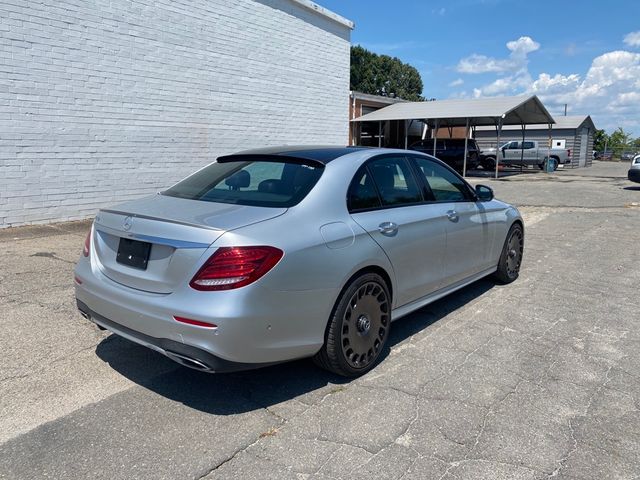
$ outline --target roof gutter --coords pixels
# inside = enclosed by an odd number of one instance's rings
[[[303,7],[329,19],[352,30],[356,27],[355,26],[354,22],[343,17],[319,5],[312,1],[308,0],[289,0],[293,3],[295,3]]]

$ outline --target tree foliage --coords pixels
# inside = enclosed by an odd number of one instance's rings
[[[634,139],[631,133],[625,131],[622,127],[618,127],[610,136],[603,130],[596,130],[594,134],[594,150],[601,152],[605,151],[611,152],[616,156],[620,155],[624,152],[640,152],[640,137]]]
[[[423,84],[419,73],[416,68],[403,62],[397,58],[373,53],[360,46],[351,46],[351,77],[350,84],[351,90],[358,91],[369,94],[388,96],[396,96],[408,100],[416,101],[423,100],[422,96]]]
[[[608,149],[613,150],[621,150],[627,148],[631,140],[631,134],[624,131],[622,127],[618,127],[609,137],[609,144]]]
[[[599,152],[603,152],[608,145],[609,137],[604,129],[597,129],[594,133],[594,150]]]

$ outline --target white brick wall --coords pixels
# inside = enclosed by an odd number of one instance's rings
[[[247,148],[283,144],[346,144],[348,140],[348,106],[350,29],[291,0],[0,0],[0,227],[92,217],[99,207],[152,193],[171,184],[220,155]]]

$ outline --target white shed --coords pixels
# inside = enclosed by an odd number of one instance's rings
[[[348,107],[351,22],[307,0],[126,0],[100,0],[89,2],[73,0],[0,1],[3,20],[0,39],[0,227],[91,217],[99,207],[156,192],[222,155],[246,148],[282,144],[348,144]]]

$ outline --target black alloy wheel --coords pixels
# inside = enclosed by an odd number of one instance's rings
[[[352,282],[339,298],[327,328],[324,346],[314,358],[315,362],[323,368],[343,376],[352,377],[361,375],[372,369],[385,347],[389,335],[391,319],[391,300],[386,283],[379,275],[371,273],[363,275]]]
[[[514,281],[518,278],[523,255],[524,243],[524,233],[522,227],[519,223],[515,223],[510,229],[506,238],[500,258],[497,270],[495,276],[499,281],[506,284]]]

